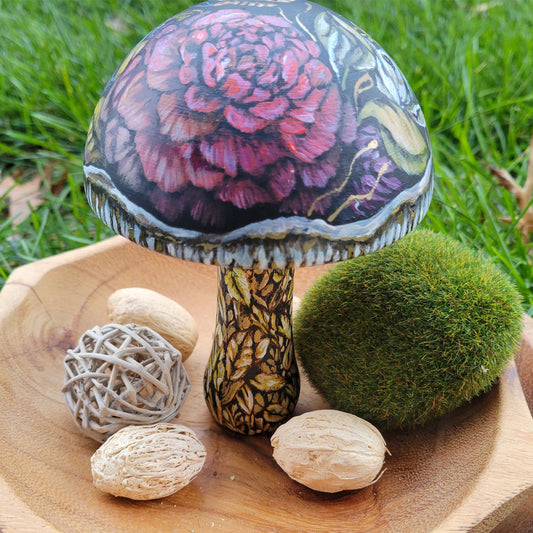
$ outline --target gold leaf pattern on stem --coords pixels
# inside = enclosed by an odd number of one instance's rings
[[[205,372],[204,391],[207,404],[213,416],[218,423],[238,433],[251,434],[274,431],[278,425],[291,416],[299,395],[299,376],[292,343],[291,305],[292,301],[293,269],[281,270],[277,269],[258,271],[235,268],[220,268],[219,273],[217,316],[212,352]]]
[[[280,376],[275,374],[265,373],[259,373],[254,379],[250,380],[254,387],[260,391],[270,392],[271,391],[276,391],[282,388],[285,384],[284,378]],[[270,406],[268,409],[270,410]]]
[[[229,295],[236,300],[242,302],[249,307],[251,298],[249,284],[243,269],[226,269],[226,272],[224,276],[225,285]]]
[[[270,345],[270,339],[266,338],[260,341],[257,345],[255,354],[257,359],[263,359],[267,354],[268,349]]]

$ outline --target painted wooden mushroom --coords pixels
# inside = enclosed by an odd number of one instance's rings
[[[376,250],[406,235],[424,216],[431,200],[433,172],[430,144],[422,111],[405,78],[389,56],[366,33],[333,11],[304,0],[226,0],[201,3],[167,20],[139,42],[113,76],[97,106],[89,129],[85,157],[86,194],[91,207],[112,230],[143,246],[181,259],[219,265],[218,315],[213,347],[205,375],[205,397],[210,410],[218,423],[244,435],[271,431],[291,415],[299,395],[299,377],[292,346],[291,305],[294,268],[343,260]]]

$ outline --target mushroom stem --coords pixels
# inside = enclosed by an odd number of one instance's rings
[[[215,420],[221,425],[238,433],[250,435],[272,431],[291,416],[298,398],[300,385],[298,370],[293,348],[291,311],[294,268],[257,270],[221,267],[218,272],[217,320],[212,351],[204,376],[204,391],[207,404]]]

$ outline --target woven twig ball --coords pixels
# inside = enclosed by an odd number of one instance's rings
[[[82,432],[101,443],[124,426],[141,425],[169,421],[178,414],[190,388],[190,381],[182,362],[181,353],[152,329],[134,324],[123,325],[109,324],[102,327],[97,326],[85,332],[74,349],[69,349],[64,359],[65,375],[63,390],[67,407]]]

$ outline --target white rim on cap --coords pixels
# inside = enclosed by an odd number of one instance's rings
[[[300,216],[284,217],[255,222],[224,234],[213,234],[172,227],[160,221],[124,196],[114,185],[111,179],[105,171],[89,165],[84,167],[86,193],[90,206],[100,219],[115,232],[144,247],[179,259],[223,266],[239,266],[243,268],[277,268],[310,266],[339,261],[374,252],[400,239],[412,230],[423,219],[429,208],[432,196],[432,159],[430,158],[422,180],[412,188],[402,191],[388,207],[370,218],[347,224],[334,226],[321,219],[308,219]]]

